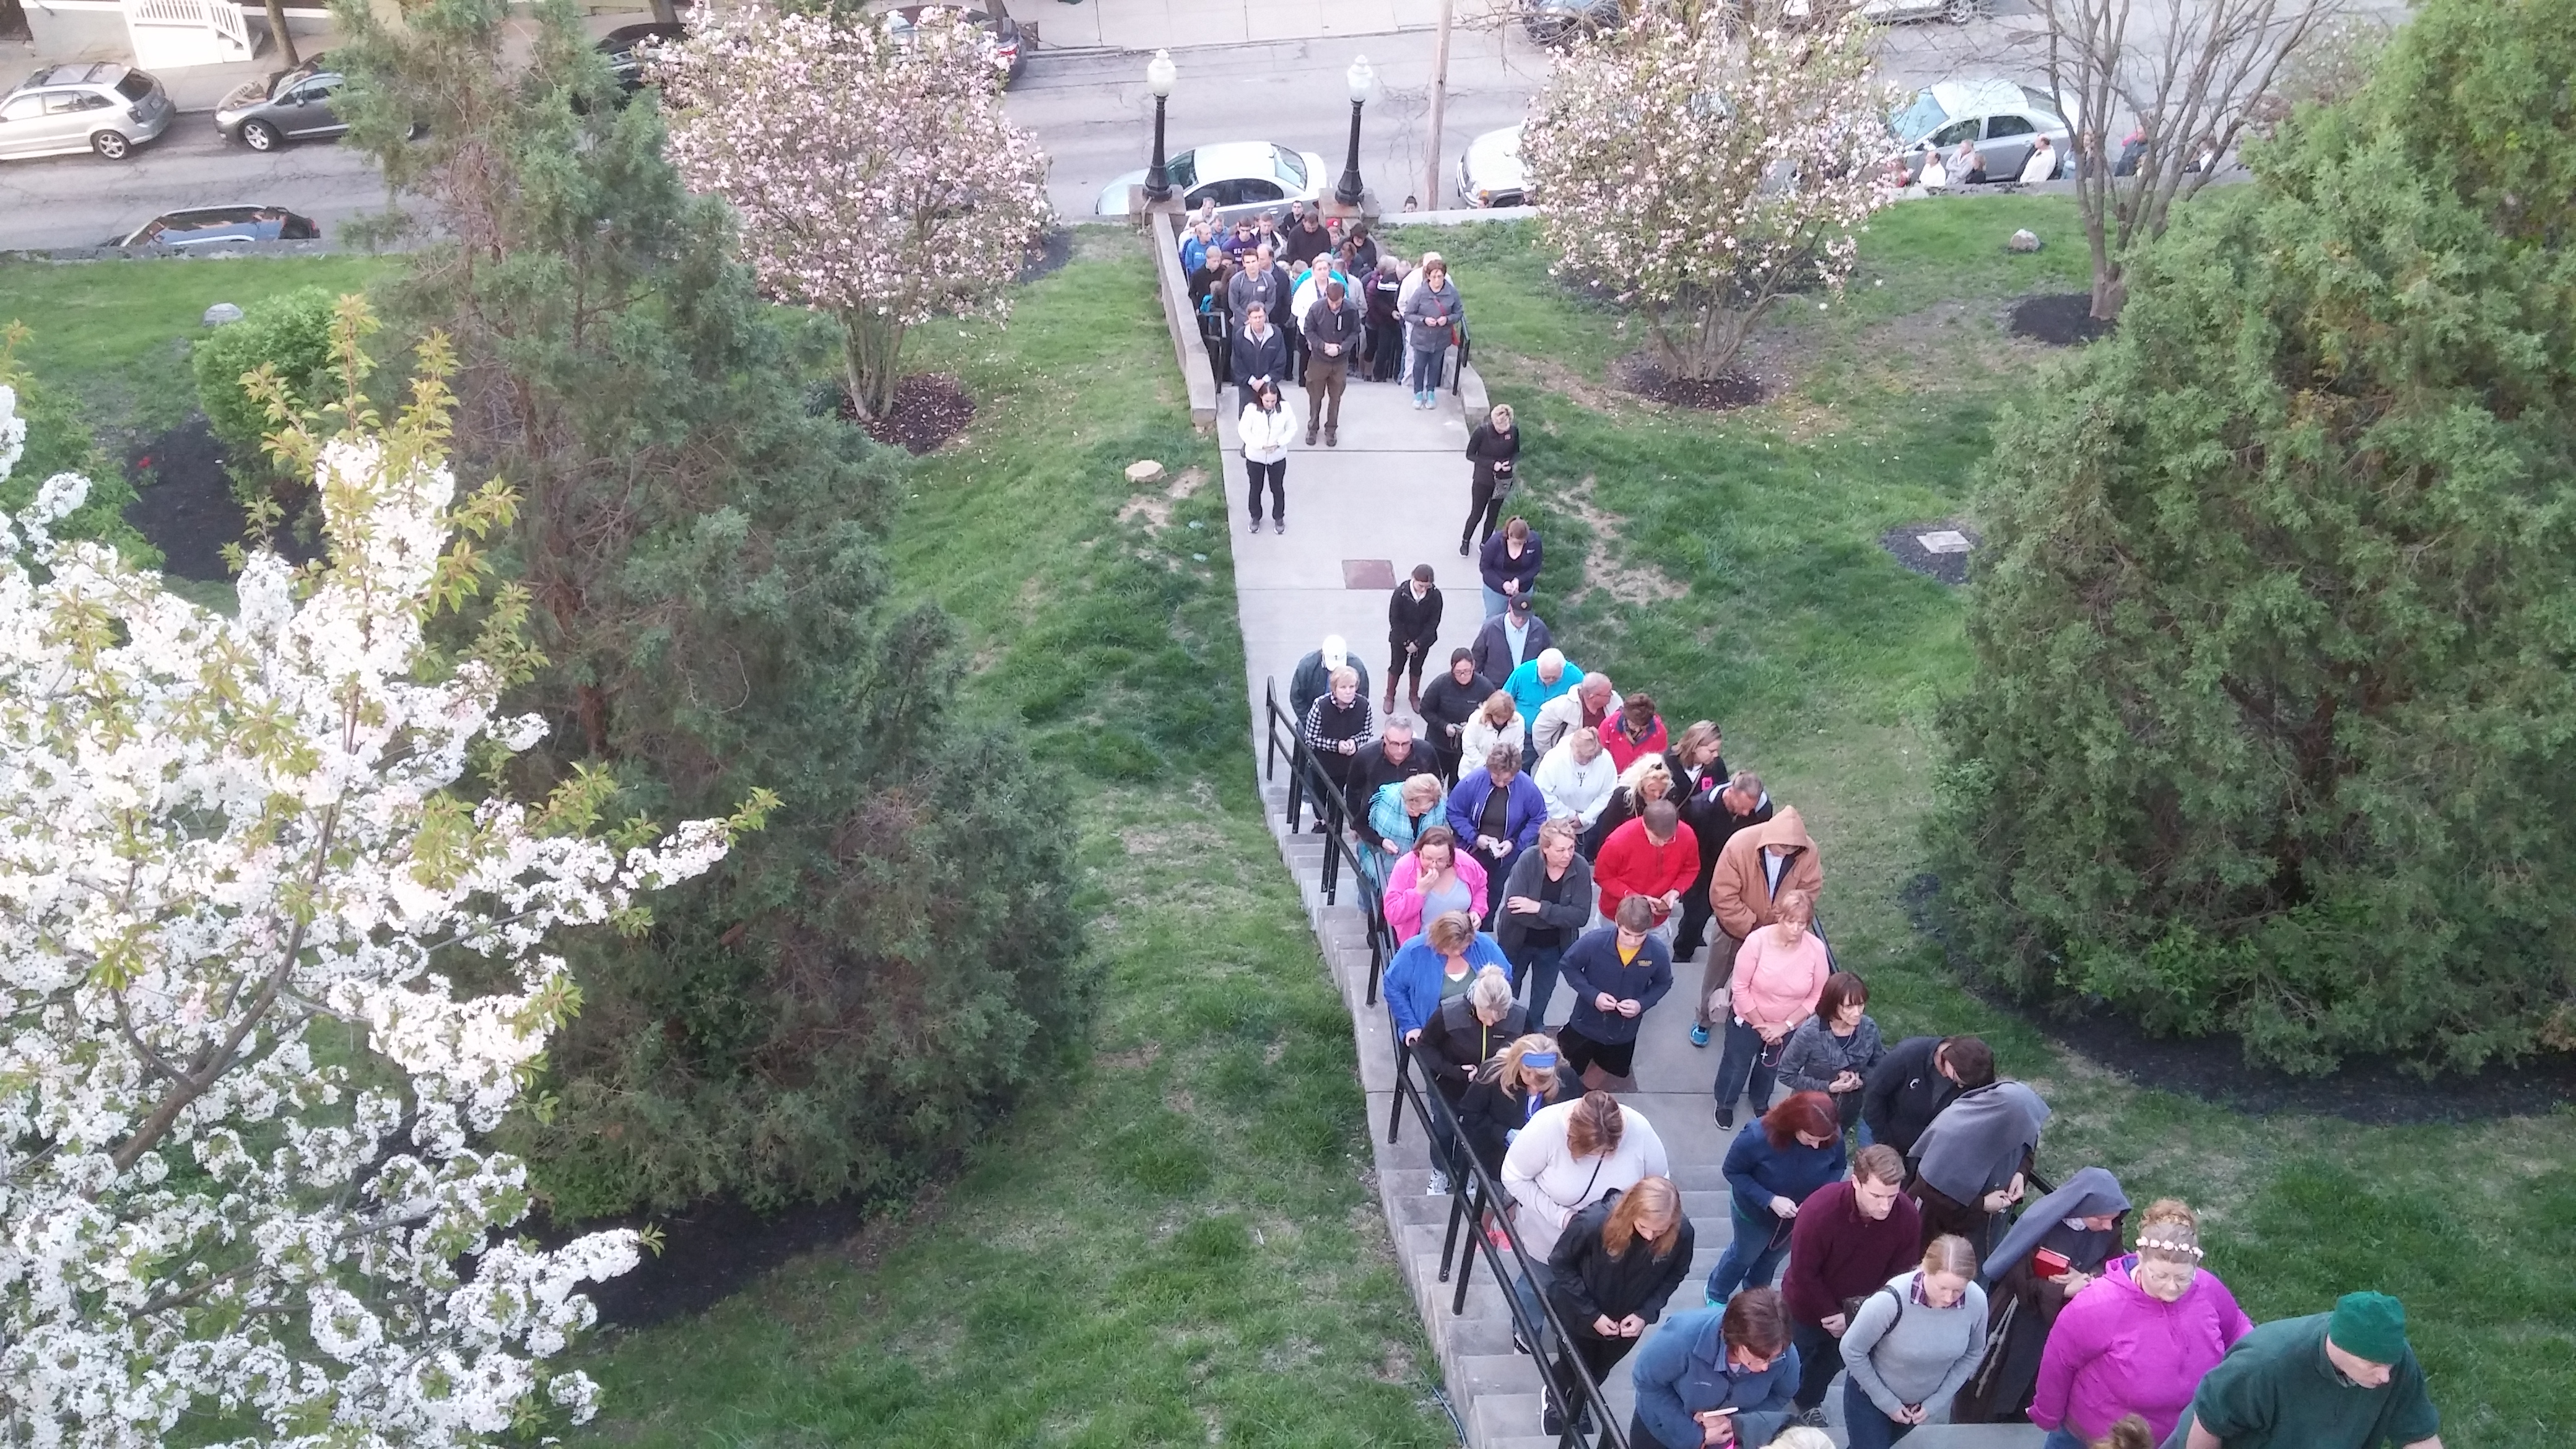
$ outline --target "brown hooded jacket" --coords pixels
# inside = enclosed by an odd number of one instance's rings
[[[1727,934],[1740,941],[1777,919],[1776,899],[1791,889],[1805,890],[1813,898],[1820,894],[1823,879],[1819,855],[1794,807],[1780,809],[1771,821],[1737,830],[1726,842],[1713,869],[1710,882],[1710,902],[1715,919]],[[1776,891],[1769,883],[1762,855],[1765,847],[1774,845],[1790,847]]]

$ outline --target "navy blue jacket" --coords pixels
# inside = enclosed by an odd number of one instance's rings
[[[1665,1449],[1696,1449],[1704,1437],[1694,1414],[1731,1406],[1739,1408],[1735,1418],[1737,1443],[1747,1449],[1763,1449],[1788,1421],[1800,1375],[1799,1354],[1787,1345],[1763,1372],[1728,1372],[1721,1330],[1724,1306],[1714,1306],[1672,1317],[1636,1354],[1632,1376],[1636,1391],[1635,1420]]]
[[[1736,1211],[1752,1222],[1768,1225],[1777,1221],[1770,1207],[1771,1197],[1784,1197],[1801,1204],[1818,1189],[1847,1175],[1848,1161],[1840,1133],[1826,1147],[1810,1148],[1792,1138],[1786,1149],[1772,1146],[1760,1118],[1754,1119],[1739,1131],[1723,1160],[1723,1172],[1730,1185]]]
[[[1620,962],[1616,926],[1605,926],[1586,933],[1564,952],[1559,966],[1563,982],[1577,1000],[1566,1025],[1594,1042],[1613,1044],[1635,1040],[1646,1013],[1671,989],[1673,978],[1669,946],[1659,937],[1648,934],[1633,963]],[[1604,991],[1617,999],[1637,999],[1644,1008],[1636,1019],[1597,1009],[1593,998]]]

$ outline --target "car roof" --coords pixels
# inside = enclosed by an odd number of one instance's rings
[[[1994,78],[1939,82],[1928,88],[1936,100],[1952,117],[1981,116],[2003,112],[2020,113],[2031,109],[2029,98],[2022,87],[2012,82]]]
[[[109,85],[122,78],[129,68],[113,61],[42,66],[16,89],[22,90],[39,87],[87,84]]]
[[[1277,179],[1276,148],[1269,142],[1233,142],[1201,145],[1195,148],[1193,165],[1200,182],[1218,179],[1257,177],[1268,179]]]
[[[1473,154],[1501,154],[1516,151],[1521,139],[1523,126],[1516,125],[1483,133],[1473,138],[1469,144],[1468,151]]]

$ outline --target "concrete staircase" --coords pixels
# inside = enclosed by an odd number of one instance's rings
[[[1403,1273],[1416,1301],[1470,1449],[1552,1449],[1557,1440],[1540,1432],[1540,1373],[1534,1360],[1512,1350],[1510,1310],[1481,1257],[1469,1272],[1464,1311],[1452,1313],[1455,1281],[1441,1282],[1442,1248],[1452,1199],[1425,1195],[1432,1176],[1424,1133],[1409,1113],[1393,1146],[1384,1140],[1394,1100],[1394,1051],[1385,1006],[1367,1004],[1370,958],[1358,885],[1344,868],[1334,903],[1323,898],[1322,869],[1326,845],[1306,815],[1307,833],[1289,833],[1284,760],[1277,781],[1263,783],[1265,814],[1303,899],[1324,960],[1352,1015],[1360,1072],[1368,1104],[1375,1179]],[[1670,1312],[1699,1306],[1703,1281],[1732,1237],[1722,1170],[1723,1138],[1700,1091],[1638,1092],[1626,1099],[1655,1122],[1695,1232],[1693,1274],[1676,1294]],[[1686,993],[1679,991],[1650,1015],[1660,1030],[1640,1038],[1639,1081],[1683,1086],[1693,1070],[1714,1073],[1714,1053],[1693,1053],[1680,1039],[1687,1024]],[[1905,1441],[1922,1449],[2035,1449],[2043,1436],[2030,1426],[1959,1426],[1925,1425]],[[1603,1387],[1623,1433],[1636,1396],[1624,1364]],[[1559,1021],[1570,1004],[1561,993],[1548,1014]],[[1695,988],[1696,965],[1677,973]],[[1829,1413],[1839,1404],[1839,1385],[1828,1397]],[[1837,1445],[1846,1441],[1839,1427],[1828,1427]]]

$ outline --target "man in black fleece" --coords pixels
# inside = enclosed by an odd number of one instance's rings
[[[1941,1110],[1963,1091],[1991,1084],[1996,1079],[1992,1050],[1977,1036],[1934,1037],[1917,1035],[1899,1042],[1874,1066],[1863,1084],[1862,1118],[1874,1140],[1894,1147],[1911,1161],[1915,1144]]]
[[[1436,645],[1443,609],[1443,597],[1434,585],[1435,573],[1429,564],[1416,564],[1408,580],[1396,586],[1391,595],[1388,611],[1390,654],[1382,711],[1393,711],[1399,676],[1409,674],[1409,706],[1417,712],[1422,708],[1421,684],[1424,662]]]

